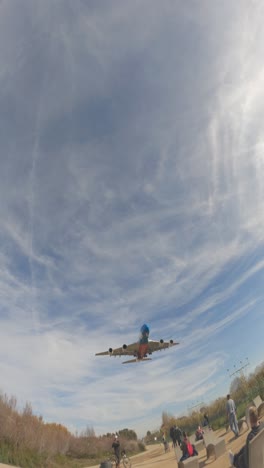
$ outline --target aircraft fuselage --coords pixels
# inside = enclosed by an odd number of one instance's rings
[[[144,358],[148,352],[148,340],[150,331],[148,325],[145,324],[141,326],[140,332],[139,343],[137,357],[140,360]]]
[[[148,343],[140,343],[139,346],[138,351],[138,355],[137,357],[139,360],[144,358],[148,352]]]

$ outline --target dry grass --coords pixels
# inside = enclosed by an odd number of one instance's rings
[[[0,395],[0,442],[4,442],[13,445],[15,449],[24,448],[34,451],[40,454],[47,452],[52,455],[59,453],[65,454],[68,450],[71,437],[70,432],[63,426],[59,424],[48,424],[43,422],[42,417],[34,416],[31,407],[28,403],[22,412],[17,411],[17,403],[14,397],[8,398],[8,395]]]

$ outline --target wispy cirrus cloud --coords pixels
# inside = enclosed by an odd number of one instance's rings
[[[34,408],[49,419],[61,419],[73,429],[91,423],[97,431],[114,430],[113,426],[130,425],[143,431],[148,421],[158,426],[163,407],[180,413],[195,396],[209,398],[225,386],[224,363],[236,354],[230,347],[231,335],[239,328],[241,334],[251,327],[248,317],[262,325],[263,279],[263,142],[263,30],[261,21],[263,10],[262,2],[222,2],[221,7],[209,2],[202,8],[168,0],[161,6],[158,1],[110,2],[47,2],[40,4],[27,0],[23,4],[2,2],[0,6],[0,103],[1,159],[0,254],[1,370],[3,390],[16,394],[23,401],[30,398]],[[95,360],[94,352],[135,340],[142,321],[150,322],[153,337],[181,339],[182,345],[144,367],[120,366],[114,359]],[[252,358],[260,349],[261,339],[256,337]]]

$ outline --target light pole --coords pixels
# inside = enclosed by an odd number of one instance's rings
[[[247,356],[244,361],[240,360],[238,365],[235,364],[231,370],[227,369],[230,378],[237,376],[240,382],[240,385],[242,389],[243,394],[246,396],[248,392],[248,388],[247,381],[245,374],[245,370],[250,364]]]
[[[248,367],[250,365],[249,362],[248,357],[246,357],[244,361],[240,360],[239,363],[240,368],[239,366],[238,368],[236,364],[234,364],[233,369],[227,369],[227,371],[229,375],[230,378],[238,374],[240,374],[240,376],[245,378],[244,371],[244,369]]]

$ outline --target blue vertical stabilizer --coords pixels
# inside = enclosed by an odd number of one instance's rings
[[[144,344],[148,343],[149,334],[150,330],[148,325],[144,324],[143,324],[140,330],[140,344]]]

